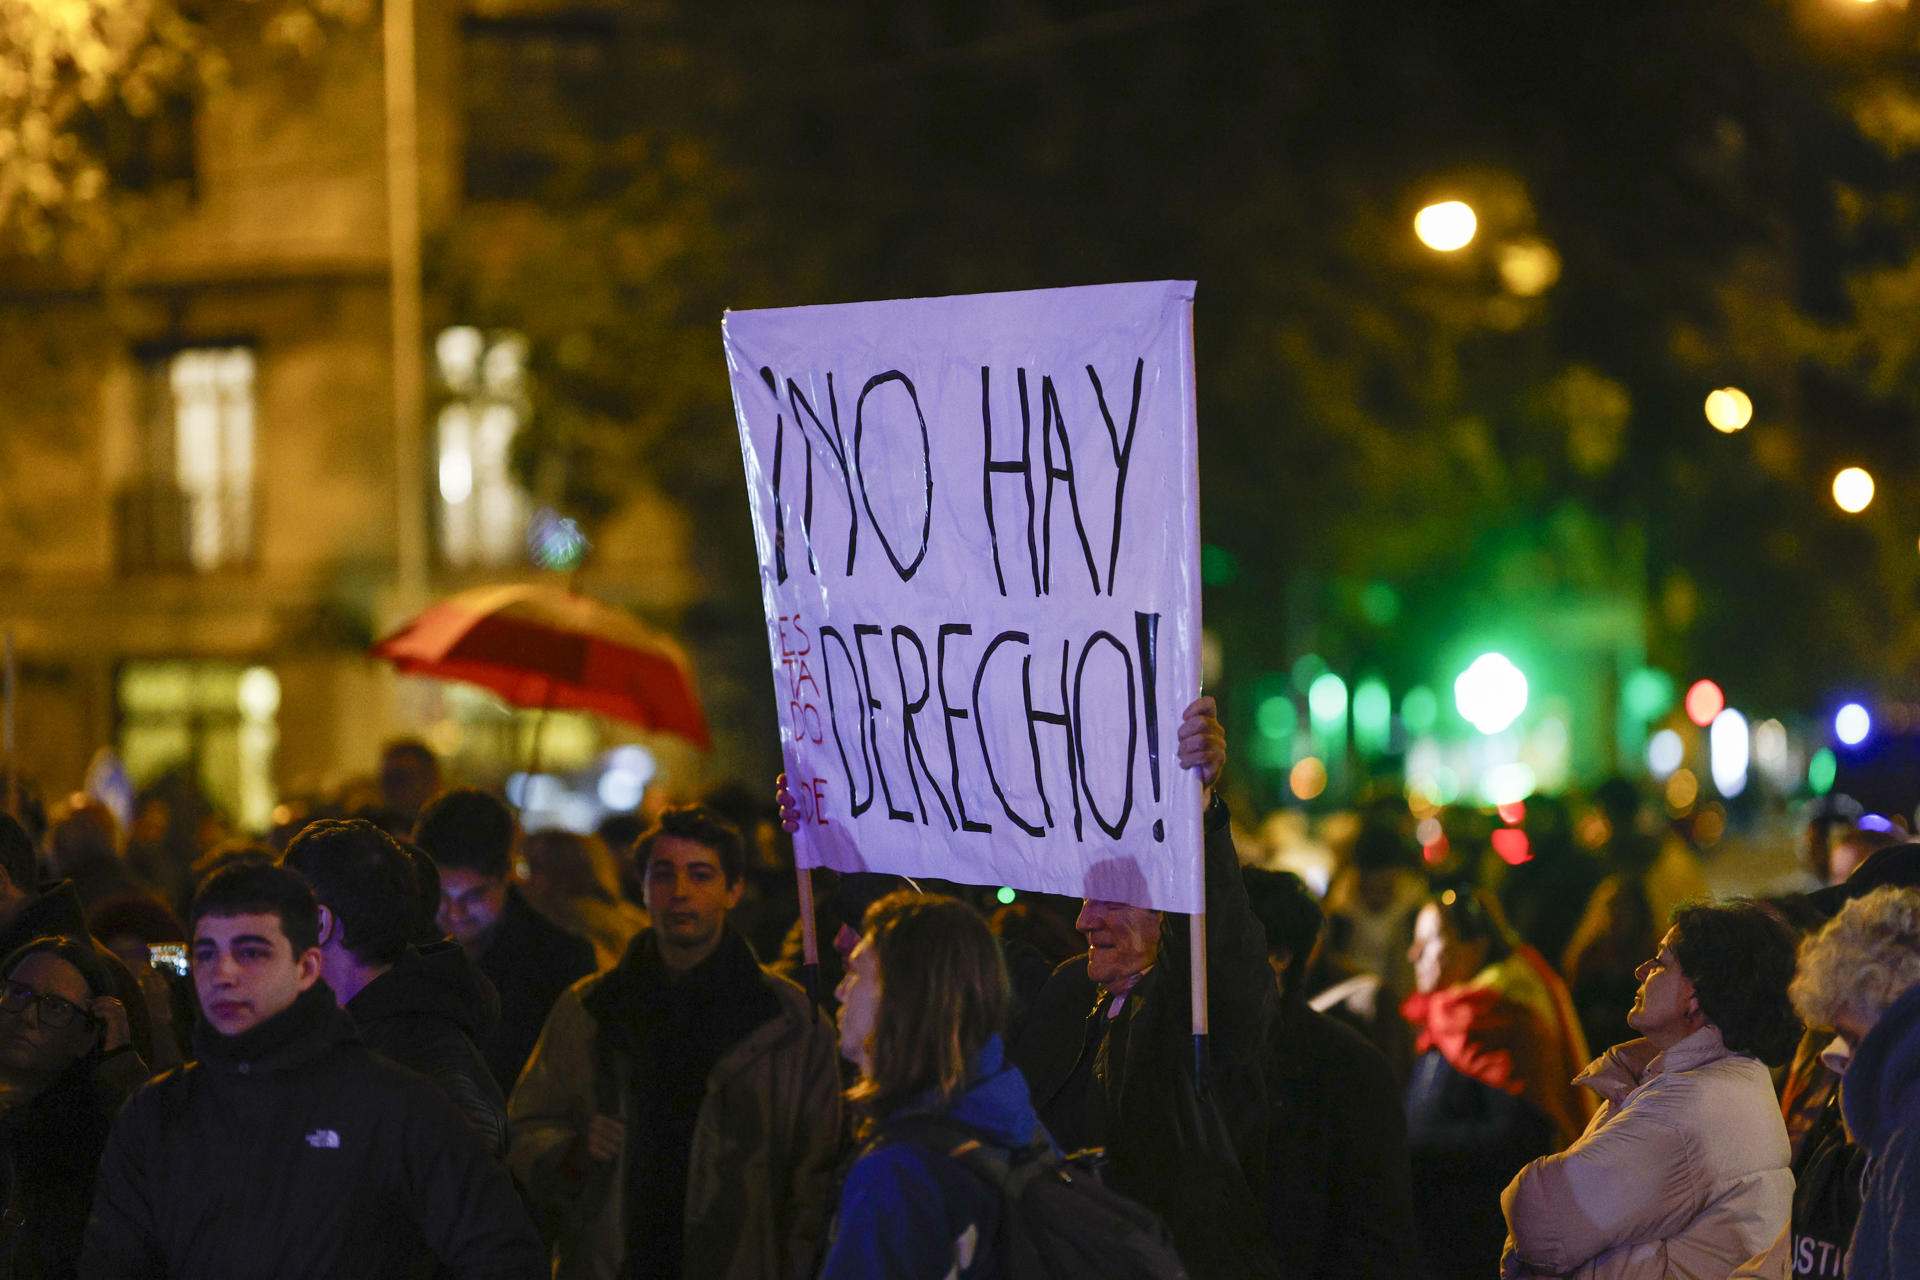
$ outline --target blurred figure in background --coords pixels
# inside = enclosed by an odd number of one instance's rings
[[[556,829],[526,834],[520,843],[521,855],[528,869],[524,892],[537,910],[570,932],[591,941],[596,955],[596,969],[603,970],[615,964],[633,937],[647,926],[646,912],[623,901],[617,890],[618,870],[613,856],[598,838]]]
[[[86,939],[60,936],[38,938],[0,961],[0,1275],[12,1280],[65,1280],[76,1275],[98,1167],[114,1117],[125,1100],[149,1075],[130,1042],[127,1016],[119,1006],[114,979]]]
[[[1538,795],[1526,799],[1522,829],[1527,837],[1527,861],[1504,868],[1498,891],[1502,905],[1517,934],[1546,957],[1561,958],[1581,919],[1585,907],[1606,871],[1598,860],[1575,842],[1570,807],[1560,798]]]
[[[394,822],[403,830],[410,829],[430,802],[441,790],[441,771],[438,757],[425,742],[417,738],[400,738],[390,742],[383,748],[378,777],[381,808],[392,814]]]
[[[121,858],[119,825],[108,807],[78,794],[71,798],[48,832],[45,842],[48,882],[70,881],[87,911],[101,900],[146,890]]]
[[[148,1064],[156,1074],[184,1062],[184,1047],[189,1044],[195,1012],[190,982],[184,968],[187,938],[185,928],[173,912],[157,899],[146,895],[135,895],[102,902],[92,910],[88,922],[95,938],[116,956],[135,979],[145,999],[152,1028],[153,1052]],[[165,968],[155,963],[153,947],[170,945],[176,948],[182,966]]]
[[[1292,873],[1244,869],[1251,906],[1264,928],[1279,1001],[1267,1038],[1269,1197],[1270,1226],[1285,1276],[1309,1280],[1397,1280],[1417,1274],[1418,1262],[1405,1123],[1398,1082],[1384,1055],[1358,1031],[1307,1006],[1303,985],[1322,931],[1322,913],[1304,883]]]
[[[1865,813],[1858,800],[1839,792],[1813,798],[1806,806],[1800,846],[1801,861],[1805,888],[1811,890],[1842,882],[1847,878],[1845,874],[1835,875],[1832,863],[1833,850],[1839,840]]]
[[[509,877],[519,829],[512,813],[502,801],[477,789],[459,788],[442,794],[422,813],[414,839],[436,864],[441,884],[440,926],[460,944],[492,983],[500,998],[500,1022],[491,1039],[481,1046],[503,1094],[510,1094],[555,1001],[571,984],[595,970],[594,946],[540,915]]]
[[[1513,935],[1491,896],[1465,887],[1446,890],[1421,907],[1409,956],[1418,988],[1403,1007],[1417,1034],[1415,1062],[1405,1104],[1420,1243],[1433,1277],[1484,1278],[1497,1272],[1506,1230],[1499,1199],[1501,1190],[1526,1162],[1562,1149],[1581,1132],[1588,1110],[1570,1082],[1588,1054],[1564,986],[1542,958]]]
[[[1886,886],[1844,905],[1826,927],[1803,945],[1790,995],[1808,1025],[1832,1028],[1838,1034],[1831,1055],[1845,1065],[1841,1102],[1848,1130],[1866,1157],[1857,1218],[1843,1266],[1848,1280],[1874,1280],[1909,1275],[1920,1254],[1920,892]],[[1795,1262],[1798,1266],[1803,1240],[1796,1222]]]
[[[758,956],[776,956],[789,927],[796,920],[799,908],[791,835],[783,830],[777,805],[769,804],[736,782],[713,790],[703,803],[741,831],[746,847],[745,891],[739,909],[730,916],[730,921],[747,939]]]
[[[1398,824],[1378,814],[1360,827],[1344,867],[1335,873],[1326,898],[1326,939],[1319,961],[1312,965],[1306,989],[1312,1009],[1335,1017],[1362,1032],[1385,1055],[1398,1080],[1404,1083],[1412,1063],[1411,1039],[1399,1007],[1414,988],[1408,954],[1415,918],[1428,893],[1417,846]]]

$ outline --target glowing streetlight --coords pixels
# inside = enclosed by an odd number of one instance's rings
[[[1738,388],[1729,386],[1715,390],[1708,395],[1705,402],[1705,416],[1712,427],[1725,434],[1732,434],[1746,427],[1752,419],[1753,407],[1750,398]]]
[[[1417,213],[1414,220],[1415,234],[1425,246],[1439,252],[1453,252],[1464,248],[1473,241],[1477,228],[1477,218],[1472,208],[1462,201],[1450,200],[1427,205]]]
[[[1837,473],[1832,483],[1832,492],[1834,500],[1841,509],[1850,514],[1856,514],[1865,510],[1872,502],[1875,492],[1875,482],[1869,473],[1860,467],[1848,467]]]

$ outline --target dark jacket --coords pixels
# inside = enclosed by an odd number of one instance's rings
[[[113,976],[116,996],[126,1008],[133,1047],[143,1060],[153,1062],[152,1018],[139,983],[118,958],[90,935],[80,897],[70,881],[60,881],[29,902],[0,934],[0,961],[32,940],[46,936],[67,936],[90,943],[99,959]]]
[[[1084,956],[1062,964],[1038,995],[1012,1042],[1011,1058],[1028,1080],[1041,1118],[1061,1146],[1082,1145],[1088,1134],[1102,1139],[1110,1155],[1113,1188],[1162,1216],[1189,1271],[1197,1275],[1261,1276],[1278,1274],[1265,1224],[1266,1030],[1274,994],[1263,926],[1250,908],[1224,805],[1216,802],[1207,814],[1205,849],[1206,938],[1209,975],[1210,1063],[1205,1092],[1196,1084],[1195,1048],[1191,1028],[1189,917],[1166,914],[1157,962],[1129,993],[1117,1018],[1106,1017],[1111,998],[1089,980]]]
[[[68,1280],[76,1275],[97,1172],[115,1114],[131,1092],[146,1080],[145,1064],[129,1048],[113,1055],[82,1059],[31,1100],[9,1110],[0,1121],[0,1261],[0,1280]]]
[[[1039,1124],[1024,1077],[1006,1061],[1002,1041],[996,1035],[975,1057],[966,1090],[944,1107],[930,1097],[887,1118],[872,1144],[854,1161],[843,1184],[830,1247],[820,1280],[863,1280],[881,1276],[904,1280],[999,1280],[993,1246],[1000,1215],[1000,1195],[977,1174],[919,1140],[889,1138],[886,1126],[929,1116],[948,1120],[1006,1148],[1019,1150],[1032,1143]]]
[[[770,1016],[726,1049],[703,1078],[687,1150],[682,1243],[683,1274],[708,1280],[769,1280],[812,1275],[830,1206],[840,1131],[838,1054],[833,1030],[798,987],[756,966],[744,941],[732,936],[760,989],[739,1003],[770,1003]],[[648,1088],[678,1088],[681,1082],[660,1079],[661,1056],[637,1052],[634,1038],[655,1024],[645,1010],[660,994],[638,970],[657,949],[650,930],[638,936],[615,969],[577,983],[559,998],[509,1105],[514,1138],[508,1164],[539,1207],[559,1224],[557,1275],[563,1280],[610,1280],[623,1274],[633,1224],[633,1185],[650,1171],[635,1166],[637,1132],[657,1111],[658,1097],[637,1098],[643,1072],[654,1076]],[[584,1133],[595,1113],[613,1114],[628,1124],[628,1140],[617,1160],[598,1164],[584,1159]],[[656,1163],[651,1171],[661,1185],[668,1181]]]
[[[1399,1086],[1385,1056],[1365,1036],[1344,1023],[1294,1000],[1281,1004],[1269,1036],[1270,1117],[1266,1160],[1271,1182],[1270,1223],[1284,1274],[1291,1280],[1403,1280],[1419,1272],[1407,1140]]]
[[[510,1095],[557,998],[573,984],[596,970],[593,944],[562,929],[532,908],[517,887],[509,887],[501,917],[477,959],[478,967],[499,993],[500,1022],[480,1047],[503,1095]]]
[[[477,1045],[497,1021],[498,1001],[488,981],[455,943],[440,943],[423,950],[408,949],[392,968],[369,983],[345,1006],[367,1047],[437,1082],[461,1110],[495,1158],[504,1158],[509,1143],[505,1099]]]
[[[1860,1208],[1845,1271],[1850,1280],[1870,1280],[1911,1275],[1915,1260],[1920,1258],[1920,986],[1913,987],[1893,1003],[1856,1048],[1842,1083],[1842,1104],[1848,1128],[1867,1157]]]
[[[1554,1121],[1523,1099],[1459,1072],[1436,1047],[1417,1058],[1406,1094],[1405,1111],[1419,1241],[1432,1276],[1479,1280],[1498,1274],[1507,1229],[1499,1197],[1509,1181],[1531,1160],[1554,1152],[1560,1146]]]
[[[226,1038],[201,1023],[194,1038],[199,1059],[160,1077],[134,1095],[114,1126],[102,1165],[81,1268],[82,1276],[107,1280],[146,1277],[299,1280],[381,1280],[439,1272],[450,1277],[544,1280],[547,1257],[504,1169],[488,1155],[456,1108],[432,1082],[369,1051],[323,982],[286,1009],[242,1035]]]

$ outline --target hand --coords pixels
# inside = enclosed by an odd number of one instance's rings
[[[103,1053],[112,1052],[129,1044],[131,1039],[130,1024],[126,1008],[118,998],[103,995],[90,1001],[89,1010],[101,1024],[101,1049]]]
[[[787,775],[783,772],[776,777],[776,791],[775,798],[779,808],[781,825],[788,833],[795,833],[800,829],[801,821],[797,800],[787,785]]]
[[[1181,767],[1197,771],[1203,786],[1203,800],[1210,802],[1214,789],[1226,766],[1226,745],[1224,732],[1218,720],[1215,700],[1210,696],[1201,696],[1185,709],[1178,735],[1178,761]]]
[[[589,1157],[596,1162],[611,1162],[619,1156],[624,1147],[626,1128],[624,1121],[616,1117],[597,1113],[590,1119],[586,1135],[586,1146]]]

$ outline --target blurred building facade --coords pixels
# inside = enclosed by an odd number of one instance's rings
[[[114,746],[141,787],[171,772],[191,778],[239,827],[263,829],[280,798],[329,788],[372,767],[384,738],[422,733],[468,778],[497,782],[525,755],[529,723],[479,696],[393,677],[364,656],[366,645],[413,610],[462,586],[535,575],[525,533],[539,502],[512,477],[508,451],[528,408],[524,342],[514,333],[478,329],[441,299],[425,297],[420,347],[425,385],[416,421],[396,409],[382,32],[379,18],[336,39],[311,66],[237,66],[230,85],[196,100],[182,157],[192,195],[175,214],[140,230],[106,273],[86,281],[0,285],[0,625],[11,632],[19,673],[15,713],[21,769],[52,796],[77,787],[95,750]],[[468,46],[514,30],[512,7],[470,12],[456,0],[418,0],[415,15],[420,240],[478,210],[468,191]],[[581,587],[673,629],[701,594],[686,557],[687,518],[663,496],[643,494],[601,526]],[[590,721],[559,719],[548,725],[542,759],[581,768],[622,736]],[[411,507],[430,548],[419,573],[405,574],[401,513]],[[416,432],[417,474],[400,474],[396,432]],[[685,785],[698,763],[669,749],[661,763]],[[475,198],[511,198],[510,185]]]

